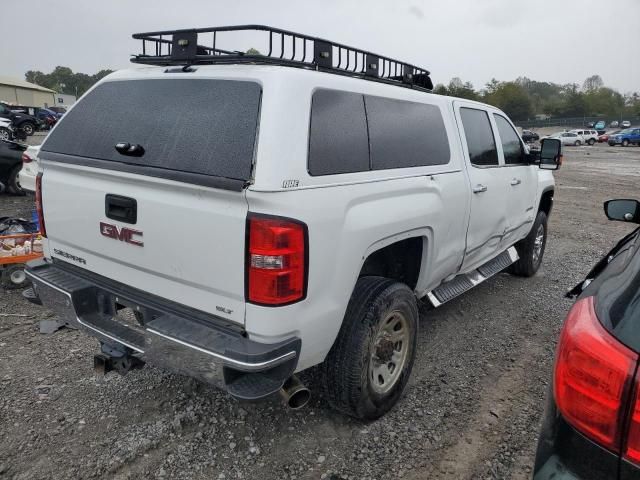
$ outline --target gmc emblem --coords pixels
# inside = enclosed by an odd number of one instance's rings
[[[126,227],[119,228],[118,226],[102,222],[100,222],[100,232],[103,236],[118,240],[134,245],[142,247],[145,244],[141,241],[133,238],[135,236],[143,237],[143,232]]]

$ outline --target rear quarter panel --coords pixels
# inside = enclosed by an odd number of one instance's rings
[[[450,99],[417,91],[321,73],[311,73],[290,69],[276,82],[265,79],[260,133],[254,183],[247,191],[248,211],[293,218],[305,222],[309,232],[309,271],[307,297],[302,301],[288,306],[273,308],[247,304],[245,325],[250,338],[270,343],[294,334],[303,339],[299,370],[322,362],[337,336],[352,292],[366,257],[380,248],[409,237],[420,237],[423,241],[423,254],[416,294],[421,296],[458,271],[464,253],[469,204],[468,180],[463,166],[461,145],[453,117]],[[451,161],[445,165],[371,171],[335,175],[311,176],[307,170],[310,112],[312,93],[318,88],[328,88],[438,105],[442,113],[450,145]]]

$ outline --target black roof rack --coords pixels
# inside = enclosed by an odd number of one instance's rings
[[[133,35],[134,39],[142,40],[142,53],[132,56],[131,61],[135,63],[164,66],[181,65],[186,68],[192,65],[252,63],[273,64],[312,69],[423,90],[432,90],[433,85],[427,70],[410,64],[359,49],[315,37],[261,25],[233,26],[137,33]],[[242,31],[262,32],[269,40],[262,46],[261,54],[252,54],[218,48],[222,32],[239,32]]]

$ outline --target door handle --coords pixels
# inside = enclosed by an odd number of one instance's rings
[[[515,186],[521,184],[521,179],[520,179],[515,178],[511,180],[510,184],[513,186]]]
[[[487,191],[488,190],[487,186],[480,184],[477,185],[472,188],[473,193],[482,193]]]
[[[136,224],[137,220],[137,203],[136,199],[112,194],[106,194],[105,199],[105,216],[108,218],[130,224]]]

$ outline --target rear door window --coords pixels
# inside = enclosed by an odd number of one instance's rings
[[[494,118],[496,123],[503,151],[505,163],[506,165],[522,164],[526,164],[524,152],[519,136],[508,121],[502,116],[494,113]]]
[[[42,151],[66,155],[56,157],[56,161],[65,161],[112,169],[133,171],[153,176],[172,178],[172,172],[195,175],[194,179],[182,181],[207,184],[200,176],[207,176],[246,181],[251,177],[262,88],[256,82],[206,79],[168,79],[112,81],[99,85],[68,112],[43,144]],[[144,150],[143,156],[129,156],[120,154],[114,146],[119,143],[128,143],[141,146]]]
[[[498,166],[499,163],[497,150],[493,132],[487,111],[464,107],[459,109],[470,157],[471,164],[477,166]]]

